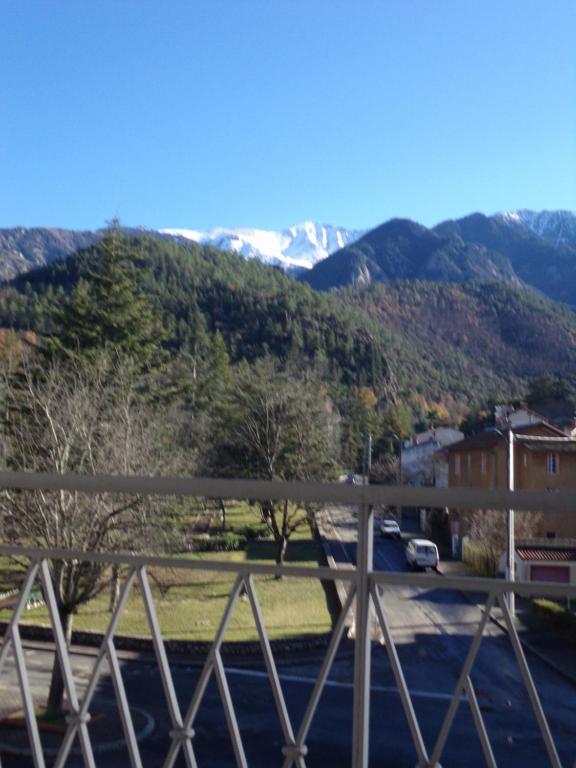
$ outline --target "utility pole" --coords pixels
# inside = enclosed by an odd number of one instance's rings
[[[394,438],[398,441],[398,452],[397,456],[398,460],[397,477],[397,483],[400,487],[403,481],[402,470],[402,461],[403,439],[401,435],[393,432],[392,434]],[[403,507],[397,507],[397,514],[399,525],[402,525]]]
[[[365,485],[368,485],[371,472],[372,458],[372,434],[370,431],[367,435],[367,455],[366,468],[367,468]]]
[[[372,434],[369,432],[363,434],[365,441],[362,453],[362,470],[363,484],[365,485],[369,484],[369,478],[371,470],[372,460]]]
[[[515,539],[514,510],[510,508],[507,512],[507,568],[506,576],[508,581],[515,582]],[[507,483],[509,491],[514,491],[515,480],[514,475],[514,434],[511,427],[508,432],[507,453]],[[512,590],[508,595],[508,603],[511,616],[515,617],[515,595]]]

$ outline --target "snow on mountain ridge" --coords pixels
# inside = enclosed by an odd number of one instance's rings
[[[576,212],[564,210],[546,211],[534,211],[522,209],[515,211],[504,212],[496,214],[496,218],[522,226],[551,243],[555,245],[567,245],[576,246]]]
[[[266,263],[280,266],[284,268],[296,267],[309,269],[319,261],[362,236],[363,231],[351,230],[336,226],[318,224],[314,222],[308,221],[279,231],[244,228],[229,229],[223,228],[214,228],[204,231],[172,228],[159,230],[164,234],[182,237],[203,244],[210,244],[222,250],[235,252],[248,259],[257,258]]]

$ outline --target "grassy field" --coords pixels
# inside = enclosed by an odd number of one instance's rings
[[[234,578],[230,574],[198,570],[150,568],[149,574],[160,624],[165,638],[193,640],[212,640],[223,613]],[[270,638],[284,638],[328,632],[332,626],[323,586],[318,580],[284,578],[278,581],[272,577],[255,577],[257,594]],[[245,550],[235,552],[191,553],[186,555],[187,559],[200,563],[210,561],[274,563],[274,548],[272,540],[250,540]],[[107,610],[109,597],[107,589],[82,608],[74,618],[74,629],[104,631],[111,616]],[[118,630],[119,634],[148,637],[150,633],[139,591],[136,587],[127,603]],[[256,629],[248,599],[240,599],[235,607],[225,638],[233,641],[257,639]],[[320,553],[307,528],[295,533],[288,546],[287,561],[313,567],[318,564]],[[227,529],[236,530],[258,523],[256,512],[246,504],[229,510],[227,514]],[[41,607],[27,611],[22,623],[48,624],[47,608]],[[0,611],[0,620],[9,618],[9,611]]]

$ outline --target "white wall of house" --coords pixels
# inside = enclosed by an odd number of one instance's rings
[[[403,481],[416,485],[435,485],[441,487],[448,487],[448,466],[446,458],[438,453],[442,448],[462,440],[464,436],[462,432],[453,428],[441,427],[416,434],[410,439],[404,441],[402,449],[401,465]]]
[[[543,417],[531,411],[522,408],[514,409],[510,406],[504,405],[496,405],[494,411],[495,421],[497,425],[509,425],[517,428],[528,425],[541,423]]]
[[[576,560],[527,559],[521,558],[516,552],[515,561],[516,579],[522,581],[539,581],[562,582],[576,584]],[[517,542],[518,548],[527,549],[531,547],[538,548],[563,548],[573,551],[576,547],[576,539],[561,539],[551,540],[539,538],[535,538]],[[506,554],[504,551],[500,557],[499,568],[501,573],[505,572],[506,562]],[[546,569],[550,569],[547,577]],[[564,580],[566,575],[569,581]]]
[[[522,560],[516,556],[516,575],[518,580],[526,581],[539,580],[544,580],[555,581],[555,578],[546,579],[545,575],[545,568],[558,569],[567,569],[569,574],[569,584],[576,584],[576,561],[566,561],[558,562]],[[533,579],[533,566],[538,567],[540,575],[537,579]]]

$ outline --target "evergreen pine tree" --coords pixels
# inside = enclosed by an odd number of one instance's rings
[[[154,334],[154,318],[149,300],[135,286],[135,269],[134,258],[127,241],[121,234],[117,225],[113,224],[105,238],[94,249],[95,256],[70,295],[53,314],[55,332],[51,349],[57,353],[88,358],[94,357],[97,351],[107,346],[111,346],[137,363],[143,365],[149,362],[158,349],[159,338]]]
[[[223,394],[229,385],[231,377],[230,358],[225,342],[219,330],[215,332],[203,368],[200,382],[198,404],[202,409],[208,412],[215,406],[220,404]]]

